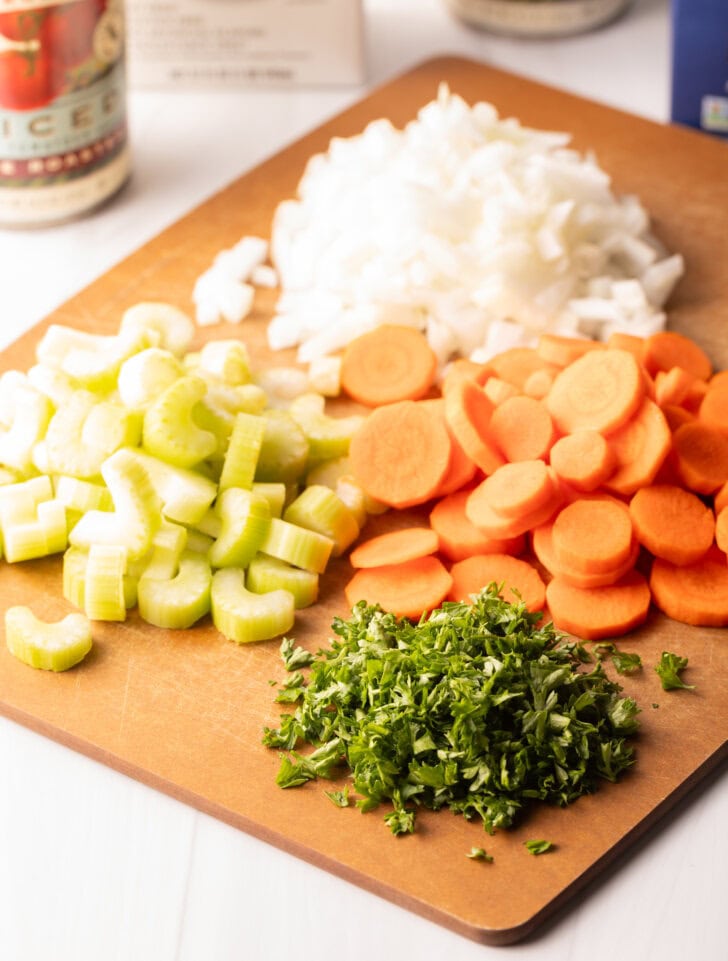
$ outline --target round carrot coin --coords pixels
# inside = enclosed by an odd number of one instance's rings
[[[655,605],[672,619],[695,626],[716,627],[728,627],[728,565],[725,553],[714,548],[693,564],[678,566],[660,558],[654,561],[650,576],[650,587]]]
[[[424,334],[413,328],[396,325],[382,325],[352,340],[344,350],[341,368],[341,385],[348,395],[371,408],[407,399],[422,398],[433,384],[436,371],[437,359]]]
[[[530,612],[542,611],[545,601],[545,585],[537,570],[527,561],[504,554],[493,554],[489,555],[476,555],[454,564],[451,569],[453,583],[449,593],[449,598],[454,601],[469,601],[471,596],[478,593],[492,583],[502,586],[500,594],[503,599],[512,603],[522,601]]]
[[[707,552],[713,542],[715,523],[713,512],[694,494],[679,487],[666,484],[656,484],[637,491],[630,501],[629,508],[637,538],[652,554],[678,565],[689,564],[698,560]]]
[[[611,499],[592,498],[575,501],[562,509],[554,521],[553,530],[553,545],[557,562],[584,574],[597,574],[611,571],[625,563],[630,554],[633,542],[632,522],[627,508]]]
[[[550,614],[556,627],[573,635],[591,640],[622,636],[643,623],[646,619],[650,603],[650,589],[645,578],[638,571],[632,570],[623,578],[612,585],[587,589],[575,587],[559,577],[553,578],[546,587],[546,600]]]

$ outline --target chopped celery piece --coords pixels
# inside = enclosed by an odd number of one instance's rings
[[[188,529],[187,534],[187,538],[186,551],[207,556],[208,552],[214,541],[214,538],[200,531],[192,529]]]
[[[83,610],[85,606],[85,579],[88,556],[87,552],[75,547],[69,547],[63,555],[63,596],[76,607]]]
[[[56,368],[39,363],[29,368],[27,376],[28,382],[37,390],[49,398],[53,405],[58,408],[68,401],[72,393],[76,390],[77,386],[69,376]]]
[[[290,405],[289,412],[303,430],[309,445],[309,459],[314,462],[345,456],[348,452],[351,438],[364,421],[364,417],[359,415],[340,418],[330,416],[325,413],[325,398],[319,394],[307,393],[295,399]]]
[[[277,590],[264,594],[255,594],[246,589],[244,572],[239,568],[228,568],[218,571],[213,575],[211,593],[212,618],[216,628],[228,639],[240,644],[270,639],[290,630],[294,623],[295,611],[293,594],[284,590]]]
[[[225,456],[218,486],[222,490],[233,487],[251,489],[266,427],[266,420],[259,416],[240,412],[235,415],[234,424]]]
[[[85,572],[84,601],[84,612],[90,620],[123,621],[126,617],[126,600],[124,586],[124,577],[126,570],[126,550],[123,546],[93,545],[89,549]]]
[[[215,511],[222,523],[221,531],[211,548],[208,556],[212,567],[246,567],[259,548],[267,533],[270,522],[270,510],[265,498],[240,488],[229,488],[221,493],[216,504]]]
[[[200,368],[217,378],[225,384],[233,386],[248,383],[251,379],[250,365],[248,352],[244,344],[238,340],[213,340],[204,344],[199,353],[198,363]]]
[[[13,470],[2,467],[0,467],[0,487],[9,485],[21,482],[23,478],[20,473]]]
[[[64,551],[67,545],[68,532],[65,506],[56,500],[48,500],[36,504],[35,516],[22,520],[10,520],[2,524],[5,557],[9,564],[37,558]]]
[[[220,517],[216,512],[214,508],[210,508],[203,517],[198,520],[194,526],[194,531],[200,533],[213,539],[218,539],[222,530],[222,521]]]
[[[282,514],[287,494],[286,485],[281,483],[254,482],[251,489],[254,494],[258,494],[264,497],[268,501],[271,517],[280,517]]]
[[[268,397],[270,406],[278,408],[287,407],[293,399],[311,390],[307,374],[299,367],[290,367],[271,367],[259,371],[256,376],[257,383],[265,392]]]
[[[45,439],[47,465],[51,473],[68,475],[90,480],[99,474],[103,461],[118,448],[138,443],[141,424],[135,414],[114,401],[100,401],[96,395],[87,390],[79,390],[74,392],[66,404],[55,412],[49,423]]]
[[[197,553],[185,551],[179,560],[179,569],[175,575],[166,579],[143,575],[138,584],[138,603],[140,616],[149,623],[162,628],[179,629],[188,628],[210,611],[212,573],[208,561]]]
[[[366,498],[365,492],[352,476],[342,476],[336,483],[334,490],[335,494],[343,502],[353,515],[360,529],[364,527],[367,519]]]
[[[123,362],[118,374],[117,387],[121,401],[128,407],[134,409],[144,409],[156,399],[158,395],[184,374],[184,368],[178,359],[169,351],[156,347],[150,347],[132,356]]]
[[[317,393],[329,397],[337,397],[341,391],[341,372],[342,360],[340,356],[325,355],[312,359],[309,364],[308,371],[308,377],[311,389]]]
[[[32,467],[33,447],[44,437],[53,412],[53,405],[45,395],[29,385],[21,384],[15,389],[12,400],[13,413],[12,422],[6,431],[0,431],[0,464],[26,474]]]
[[[185,312],[173,305],[165,302],[146,301],[138,303],[127,309],[121,319],[120,330],[124,332],[145,332],[152,337],[153,343],[179,357],[183,356],[188,350],[194,336],[194,324]]]
[[[70,668],[82,661],[92,647],[91,626],[87,617],[79,613],[67,614],[60,622],[49,623],[38,619],[27,606],[13,606],[6,611],[5,618],[6,643],[9,650],[15,657],[31,667],[59,672]]]
[[[0,486],[0,523],[4,524],[9,520],[23,520],[35,515],[35,508],[40,502],[49,500],[53,498],[53,487],[50,477],[42,475],[27,480]]]
[[[59,369],[63,367],[66,358],[74,351],[85,351],[98,352],[113,345],[116,336],[111,336],[96,334],[63,325],[52,324],[47,329],[36,348],[36,357],[38,362],[47,366]]]
[[[161,520],[161,502],[154,489],[148,472],[132,450],[122,449],[110,456],[102,465],[102,474],[113,499],[115,510],[110,512],[92,510],[83,515],[71,532],[70,541],[72,545],[87,549],[93,544],[119,545],[125,547],[130,560],[139,559],[149,550]]]
[[[195,525],[206,513],[217,495],[217,484],[197,471],[171,465],[150,454],[140,450],[130,452],[148,472],[154,487],[162,502],[163,514],[170,520],[183,524]]]
[[[295,608],[300,609],[309,606],[317,600],[319,584],[319,574],[294,567],[280,560],[258,553],[249,564],[246,577],[248,590],[260,594],[280,589],[287,590],[293,595]]]
[[[178,467],[189,468],[213,454],[219,444],[214,434],[197,426],[193,419],[193,408],[205,396],[206,388],[204,380],[193,375],[186,375],[167,387],[145,412],[143,430],[143,444],[148,452]]]
[[[286,410],[269,410],[264,412],[265,422],[265,430],[255,474],[255,480],[265,482],[278,482],[289,483],[297,481],[303,474],[308,457],[309,448],[304,432],[294,419]]]
[[[227,409],[213,402],[208,392],[202,400],[196,404],[192,412],[193,423],[199,428],[209,432],[215,437],[215,449],[209,456],[216,461],[218,474],[223,455],[228,446],[235,422],[235,415]]]
[[[15,398],[17,390],[20,386],[27,386],[29,382],[27,375],[19,371],[10,369],[0,375],[0,426],[9,427],[11,426],[15,413]]]
[[[243,384],[232,386],[219,383],[210,375],[201,370],[201,376],[207,381],[207,399],[219,408],[223,408],[233,414],[241,412],[252,414],[261,414],[268,404],[268,398],[264,391],[256,384]]]
[[[351,465],[348,456],[342,456],[320,462],[314,465],[306,474],[306,485],[322,485],[335,490],[337,482],[340,478],[351,474]]]
[[[351,511],[331,489],[322,485],[313,485],[306,488],[284,511],[283,519],[293,524],[319,533],[333,541],[333,556],[339,556],[359,535],[360,527]]]
[[[90,510],[96,510],[109,511],[113,510],[113,502],[110,492],[105,486],[66,475],[59,475],[54,478],[55,496],[67,509],[84,513]]]
[[[281,519],[271,518],[268,531],[259,548],[260,552],[273,556],[294,566],[321,574],[325,569],[332,552],[334,544],[330,538],[314,531],[303,528]]]
[[[104,344],[71,347],[57,366],[80,386],[92,391],[108,391],[114,389],[121,365],[126,359],[153,345],[146,333],[136,331],[123,331],[113,337],[103,337]]]

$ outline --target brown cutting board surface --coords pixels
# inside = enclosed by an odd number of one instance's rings
[[[0,648],[0,711],[11,718],[479,942],[508,943],[526,935],[623,851],[725,756],[728,727],[728,664],[726,631],[689,628],[655,615],[622,646],[641,653],[646,668],[638,678],[621,681],[643,708],[637,764],[618,786],[608,784],[568,808],[534,810],[517,829],[488,838],[481,827],[446,813],[420,815],[415,836],[394,839],[378,813],[337,809],[324,795],[321,783],[283,792],[274,785],[278,755],[260,745],[262,726],[278,722],[271,679],[284,680],[276,641],[240,647],[223,639],[207,624],[181,633],[147,627],[133,613],[124,625],[98,624],[94,650],[81,666],[61,676],[29,669]],[[672,303],[670,325],[689,333],[710,352],[717,366],[728,366],[728,230],[728,150],[725,145],[695,132],[657,125],[469,61],[449,58],[430,61],[391,83],[230,185],[88,287],[4,353],[0,368],[28,367],[42,329],[50,320],[100,332],[115,332],[122,310],[141,299],[169,300],[189,310],[192,283],[216,253],[248,233],[268,235],[274,205],[293,194],[309,155],[326,149],[331,137],[357,134],[368,121],[384,115],[400,126],[434,95],[441,79],[469,101],[487,100],[531,126],[572,131],[576,148],[593,148],[619,193],[637,193],[652,215],[654,229],[670,249],[684,252],[687,270]],[[2,604],[30,602],[39,616],[56,619],[70,610],[62,595],[59,559],[1,567]],[[325,644],[333,615],[346,615],[342,588],[349,574],[347,561],[336,561],[325,576],[320,604],[298,616],[295,637],[311,649]],[[255,362],[288,363],[290,357],[267,354],[264,332],[274,297],[260,292],[254,318],[242,328],[218,327],[198,338],[242,335],[250,342]],[[688,655],[694,692],[663,692],[651,667],[664,649]],[[525,852],[524,839],[551,838],[558,850],[538,859]],[[471,846],[485,844],[496,862],[488,866],[465,858]],[[379,530],[396,522],[390,514],[379,521]]]

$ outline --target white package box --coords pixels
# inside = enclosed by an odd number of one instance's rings
[[[129,83],[134,87],[304,86],[309,85],[359,84],[365,80],[361,0],[127,0]]]

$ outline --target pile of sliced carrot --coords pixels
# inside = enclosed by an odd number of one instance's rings
[[[515,591],[532,611],[545,609],[558,628],[589,639],[619,636],[645,622],[651,603],[674,619],[707,626],[728,626],[728,371],[713,374],[709,358],[696,343],[676,332],[659,332],[645,339],[616,333],[606,344],[546,334],[535,348],[511,348],[481,364],[463,360],[452,363],[441,382],[441,398],[433,398],[431,358],[412,343],[422,334],[408,330],[407,393],[393,403],[391,386],[378,395],[374,378],[367,378],[368,402],[374,409],[351,442],[352,474],[367,493],[393,508],[427,505],[430,521],[358,545],[350,556],[357,571],[345,590],[351,604],[362,598],[403,616],[418,617],[447,600],[463,600],[495,581],[509,600]],[[367,336],[379,355],[403,350],[397,328],[381,328]]]

